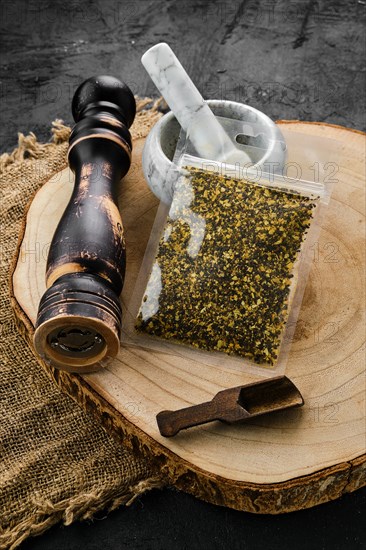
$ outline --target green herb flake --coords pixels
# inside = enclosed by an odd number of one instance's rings
[[[136,324],[137,331],[205,350],[222,352],[247,358],[260,365],[275,365],[284,328],[287,319],[289,291],[295,263],[313,214],[314,199],[300,195],[258,185],[191,168],[189,183],[178,186],[158,247],[153,269],[147,285]]]

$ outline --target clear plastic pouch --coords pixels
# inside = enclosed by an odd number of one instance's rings
[[[289,349],[295,328],[312,256],[311,248],[318,238],[321,218],[328,203],[336,176],[339,150],[337,141],[288,132],[283,133],[284,139],[271,144],[271,162],[265,162],[269,146],[264,137],[256,135],[255,125],[219,118],[238,150],[242,149],[252,159],[250,163],[233,165],[198,156],[187,134],[181,133],[172,169],[177,173],[171,204],[160,204],[131,301],[128,305],[125,324],[128,341],[141,347],[189,356],[194,360],[271,376],[284,373]]]

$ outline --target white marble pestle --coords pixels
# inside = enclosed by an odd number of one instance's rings
[[[143,65],[175,116],[184,131],[189,132],[189,138],[200,156],[207,159],[233,164],[239,163],[243,165],[251,162],[250,156],[235,146],[197,89],[170,47],[165,43],[159,43],[145,52],[141,59]]]

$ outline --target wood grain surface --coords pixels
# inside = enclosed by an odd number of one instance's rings
[[[56,371],[51,372],[56,381],[85,408],[97,414],[107,428],[121,437],[139,453],[153,453],[171,483],[206,500],[243,510],[278,513],[307,507],[336,498],[345,492],[354,490],[365,483],[365,439],[364,400],[365,396],[363,278],[364,258],[365,136],[360,133],[333,126],[282,121],[284,127],[319,136],[333,137],[342,141],[343,147],[339,177],[318,244],[314,251],[314,259],[286,374],[296,383],[305,398],[305,407],[253,421],[250,426],[226,426],[213,424],[192,429],[168,440],[159,434],[154,416],[162,409],[174,409],[209,400],[219,390],[255,381],[255,377],[247,374],[196,363],[189,359],[125,346],[117,358],[103,371],[80,377]],[[50,180],[37,194],[28,212],[14,277],[15,308],[20,326],[31,336],[39,299],[44,290],[45,255],[55,227],[71,193],[72,181],[69,170],[65,169]],[[122,298],[126,305],[141,261],[158,203],[143,182],[140,169],[142,140],[135,143],[134,156],[135,167],[121,186],[120,205],[125,226],[127,249],[129,253],[127,276]],[[41,251],[38,257],[27,252],[36,248]]]
[[[17,143],[17,133],[33,131],[42,142],[50,137],[50,122],[56,117],[72,123],[70,105],[73,92],[83,79],[94,74],[110,74],[127,80],[136,94],[156,95],[157,91],[140,65],[140,58],[146,49],[160,41],[166,41],[172,46],[205,97],[237,100],[250,104],[275,119],[281,118],[320,121],[366,130],[362,100],[364,96],[364,28],[366,11],[364,1],[265,0],[261,1],[153,0],[81,0],[77,2],[26,0],[12,0],[1,4],[0,24],[2,48],[0,67],[2,108],[0,114],[0,150],[9,152]],[[149,492],[130,508],[121,507],[102,521],[75,523],[67,528],[57,526],[42,536],[24,543],[24,550],[64,549],[77,547],[114,549],[122,544],[127,548],[147,547],[161,550],[173,546],[177,550],[202,549],[202,541],[215,550],[226,548],[260,550],[264,547],[306,550],[353,548],[359,550],[365,547],[365,533],[360,520],[365,502],[366,490],[361,490],[322,506],[280,517],[251,515],[209,505],[180,492],[165,490]]]

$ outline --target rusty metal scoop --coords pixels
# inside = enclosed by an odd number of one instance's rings
[[[302,395],[292,381],[283,376],[223,390],[217,393],[211,401],[174,411],[165,410],[158,413],[156,418],[161,435],[168,437],[176,435],[180,430],[218,420],[231,424],[244,421],[254,417],[290,408],[302,406],[304,402]]]

